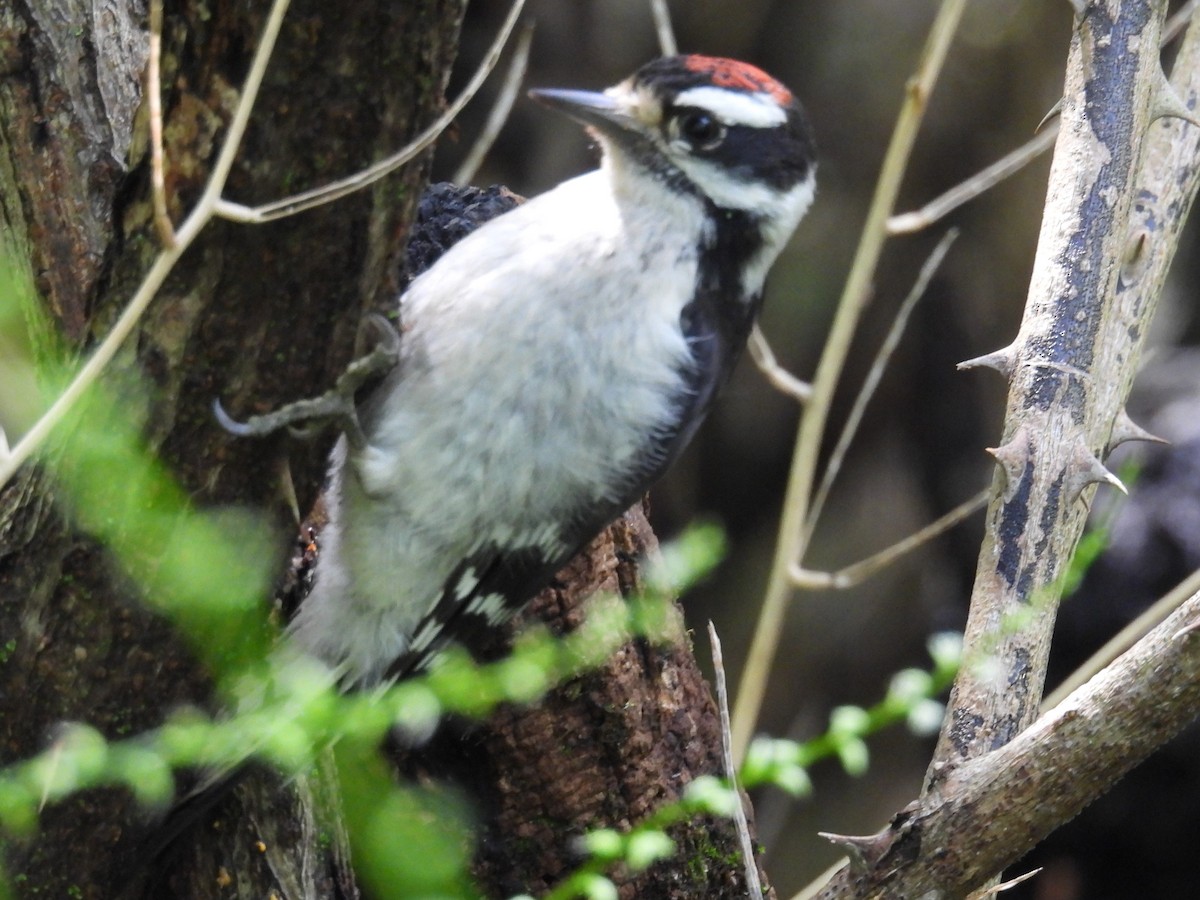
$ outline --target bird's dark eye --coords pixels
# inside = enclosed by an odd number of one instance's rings
[[[715,117],[709,113],[701,111],[690,111],[682,114],[676,120],[677,133],[696,149],[713,149],[724,139],[726,130],[724,125]]]

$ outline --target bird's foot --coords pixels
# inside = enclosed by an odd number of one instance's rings
[[[400,335],[396,328],[381,315],[372,314],[367,321],[379,337],[371,351],[351,362],[332,388],[320,396],[292,402],[272,412],[250,417],[244,422],[238,422],[225,411],[218,398],[213,403],[215,417],[225,430],[238,437],[265,437],[285,428],[294,436],[302,438],[310,437],[333,424],[344,432],[352,447],[364,447],[366,442],[357,414],[355,396],[362,388],[382,378],[395,367],[399,357]]]

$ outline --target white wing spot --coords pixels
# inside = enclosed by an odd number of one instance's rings
[[[512,611],[503,594],[493,593],[473,598],[466,607],[467,612],[484,616],[488,619],[489,624],[496,625],[511,617]]]
[[[562,552],[564,548],[559,537],[557,526],[551,522],[544,525],[522,535],[520,543],[538,548],[546,557],[550,558]]]
[[[432,642],[442,628],[441,623],[430,620],[424,623],[420,629],[412,638],[409,648],[409,652],[418,653],[426,649]]]
[[[454,590],[455,599],[461,602],[467,598],[474,590],[479,583],[479,577],[473,567],[469,567],[459,577]]]
[[[485,550],[494,551],[500,548],[515,550],[532,547],[539,549],[547,556],[552,556],[562,552],[566,549],[560,537],[557,523],[547,522],[540,525],[520,530],[515,529],[503,523],[498,523],[485,535],[478,538],[469,551],[473,553]]]

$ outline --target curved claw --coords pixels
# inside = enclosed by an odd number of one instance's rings
[[[380,350],[393,357],[399,353],[401,342],[400,330],[390,322],[382,313],[372,312],[366,318],[367,324],[376,332],[378,343],[376,350]]]
[[[351,446],[358,449],[365,447],[367,442],[357,415],[355,396],[363,388],[378,381],[398,364],[401,341],[400,332],[382,315],[374,314],[367,318],[371,327],[379,333],[378,343],[368,354],[353,361],[337,380],[334,388],[317,397],[295,401],[269,413],[252,416],[242,424],[227,414],[218,399],[213,401],[214,414],[223,429],[236,437],[265,437],[286,427],[293,436],[301,438],[312,437],[330,424],[337,424],[345,434]]]
[[[220,425],[225,431],[238,437],[246,437],[253,436],[257,433],[250,424],[239,422],[231,417],[224,409],[219,398],[214,398],[212,405],[214,415]]]
[[[310,440],[318,436],[325,428],[323,424],[314,421],[304,423],[287,425],[288,432],[294,439],[306,441]]]

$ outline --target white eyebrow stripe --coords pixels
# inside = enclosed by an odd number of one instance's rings
[[[766,93],[748,93],[708,86],[701,86],[681,92],[674,100],[674,105],[696,107],[713,113],[727,125],[743,125],[753,127],[772,127],[785,123],[787,116],[787,111]]]

